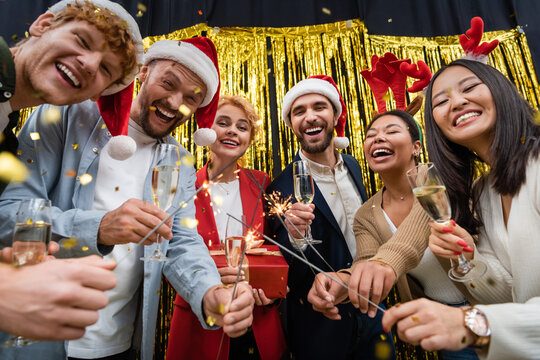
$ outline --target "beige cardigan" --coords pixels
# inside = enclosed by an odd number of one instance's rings
[[[406,273],[416,267],[422,258],[427,247],[430,233],[429,217],[416,199],[409,214],[393,234],[384,216],[382,207],[383,191],[381,190],[363,204],[364,205],[356,212],[353,228],[355,234],[357,247],[357,255],[353,265],[359,261],[375,260],[385,263],[393,268],[398,279],[396,284],[402,301],[407,301],[424,296],[423,291],[415,282],[407,278]],[[461,283],[453,283],[472,304],[477,302]],[[438,258],[442,267],[448,272],[451,263],[446,259]]]

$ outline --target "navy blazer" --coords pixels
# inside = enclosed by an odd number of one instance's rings
[[[338,305],[341,317],[340,321],[330,320],[312,309],[312,305],[307,300],[307,295],[314,281],[315,273],[306,265],[295,258],[283,253],[289,265],[288,283],[290,290],[286,300],[285,319],[288,342],[296,359],[356,359],[361,358],[370,359],[372,352],[366,346],[372,347],[373,343],[380,340],[380,335],[384,334],[380,322],[380,317],[370,320],[349,304]],[[341,230],[322,194],[315,182],[315,193],[313,201],[315,218],[311,226],[312,237],[323,241],[315,247],[335,271],[350,267],[353,260]],[[291,162],[284,170],[267,188],[267,194],[277,189],[284,198],[290,195],[294,198],[293,167]],[[266,223],[266,232],[281,244],[298,253],[290,243],[287,232],[277,218],[270,216]],[[363,200],[367,201],[367,195],[362,180],[361,168],[356,159],[349,155],[342,154],[343,160]],[[309,246],[303,253],[310,262],[326,271],[332,271],[314,252]],[[358,357],[359,343],[364,343],[360,352],[365,354]],[[298,153],[293,161],[300,160]]]

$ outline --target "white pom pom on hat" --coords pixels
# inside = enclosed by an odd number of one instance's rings
[[[345,129],[347,113],[346,107],[339,91],[335,83],[331,77],[326,75],[315,75],[301,81],[288,91],[284,97],[282,105],[282,116],[284,121],[287,126],[291,127],[290,116],[291,107],[298,97],[305,95],[315,93],[327,97],[334,106],[339,115],[337,125],[335,126],[336,136],[334,139],[334,147],[341,149],[346,149],[349,145],[349,139],[345,135]]]
[[[167,40],[162,40],[155,43],[149,48],[145,55],[144,64],[146,65],[153,60],[160,59],[172,60],[186,67],[198,76],[204,83],[207,89],[205,96],[201,105],[195,112],[195,118],[197,123],[198,129],[193,135],[193,139],[196,145],[201,146],[208,146],[215,142],[217,136],[215,132],[211,127],[213,123],[216,113],[219,99],[220,85],[219,68],[217,58],[217,53],[214,44],[210,39],[203,37],[196,37],[179,41]]]

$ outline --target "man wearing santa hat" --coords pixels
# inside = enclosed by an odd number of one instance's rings
[[[80,1],[64,0],[54,5],[32,23],[28,32],[29,36],[10,49],[2,38],[0,38],[0,62],[2,69],[0,73],[0,131],[4,131],[0,146],[0,151],[8,151],[14,153],[17,147],[17,140],[13,131],[19,121],[19,110],[25,108],[47,103],[57,105],[73,104],[90,99],[97,100],[100,95],[109,95],[122,90],[132,83],[142,62],[143,50],[141,35],[134,19],[120,4],[106,0]],[[5,186],[0,184],[0,193]]]
[[[282,117],[299,141],[301,147],[293,161],[304,160],[309,164],[315,187],[313,202],[309,205],[296,202],[285,214],[295,226],[287,222],[286,230],[277,219],[270,217],[266,232],[283,245],[296,252],[303,252],[308,261],[327,271],[334,271],[350,267],[356,253],[356,242],[352,228],[355,212],[367,198],[362,179],[362,172],[357,160],[336,150],[346,148],[350,142],[344,137],[347,111],[336,85],[331,77],[324,75],[317,75],[301,81],[288,91],[284,97],[282,107]],[[380,315],[373,319],[361,314],[350,304],[338,305],[341,318],[337,320],[330,320],[314,310],[306,298],[316,275],[308,266],[293,258],[284,254],[289,264],[288,292],[286,306],[288,343],[295,359],[375,359],[374,348],[376,343],[388,338],[382,329]],[[268,187],[267,192],[279,191],[284,198],[294,194],[293,164],[291,162]],[[303,239],[309,223],[313,239],[320,240],[318,244],[307,245]]]
[[[41,197],[51,199],[53,206],[53,239],[76,239],[70,250],[60,249],[69,256],[83,256],[94,252],[119,263],[115,270],[119,285],[109,293],[110,303],[101,313],[97,324],[88,328],[84,338],[67,343],[68,357],[86,359],[121,359],[134,357],[134,349],[139,350],[141,359],[152,359],[162,272],[180,295],[187,300],[203,325],[210,328],[206,321],[210,317],[232,337],[242,335],[252,323],[253,297],[248,284],[240,284],[234,299],[222,315],[223,305],[230,304],[232,289],[224,288],[214,263],[196,229],[183,226],[181,219],[194,219],[195,170],[187,161],[181,161],[178,187],[173,204],[187,203],[172,219],[161,226],[157,231],[165,240],[158,245],[154,233],[143,246],[135,245],[168,214],[153,204],[151,192],[151,157],[157,143],[179,144],[169,133],[195,114],[200,125],[215,116],[220,84],[216,52],[213,43],[205,37],[179,41],[162,40],[152,45],[145,55],[144,64],[138,76],[142,84],[130,110],[125,97],[102,99],[97,106],[90,101],[62,108],[59,123],[45,125],[39,120],[48,107],[44,105],[35,111],[19,133],[21,158],[29,159],[30,177],[22,186],[9,186],[0,199],[0,241],[8,241],[13,224],[16,203],[22,198]],[[159,245],[171,260],[167,262],[139,261],[140,257],[151,253]],[[28,135],[38,131],[45,140],[37,148]],[[180,159],[189,156],[188,152],[180,146]],[[124,142],[127,133],[137,146]],[[110,140],[112,134],[121,140],[119,144]],[[203,140],[212,141],[211,137],[202,135]]]

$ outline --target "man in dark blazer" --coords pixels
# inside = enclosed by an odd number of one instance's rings
[[[309,205],[297,203],[286,213],[296,227],[288,225],[288,232],[277,218],[272,217],[267,221],[266,232],[280,243],[298,254],[302,252],[308,261],[326,271],[331,272],[350,267],[356,252],[356,245],[352,229],[354,214],[367,197],[359,164],[353,157],[336,151],[335,147],[343,149],[348,146],[348,139],[343,137],[346,118],[346,109],[340,94],[333,80],[329,76],[319,75],[301,81],[286,94],[283,101],[283,120],[292,130],[301,144],[301,150],[296,154],[294,161],[305,160],[310,166],[314,182],[314,194],[313,203]],[[375,359],[380,357],[380,343],[386,341],[389,345],[383,345],[388,351],[386,355],[392,356],[393,345],[389,336],[382,329],[380,311],[374,319],[362,314],[350,304],[338,305],[341,320],[331,320],[313,309],[307,297],[315,276],[315,271],[295,258],[285,255],[289,265],[288,285],[290,289],[285,306],[285,323],[289,347],[295,359]],[[284,198],[294,194],[293,167],[291,162],[268,187],[267,192],[279,191]],[[302,240],[308,223],[314,239],[321,240],[320,244],[313,245],[323,258]],[[334,138],[334,129],[338,136]]]

